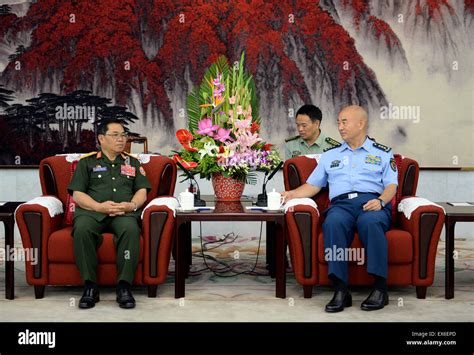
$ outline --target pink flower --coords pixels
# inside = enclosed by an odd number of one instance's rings
[[[234,103],[235,105],[236,99],[236,98],[237,97],[233,96],[229,98],[229,104],[233,105]]]
[[[235,127],[239,130],[242,131],[246,131],[244,130],[250,129],[251,125],[251,120],[249,119],[245,119],[247,120],[235,120],[234,123]]]
[[[214,131],[218,129],[220,125],[212,125],[212,121],[209,117],[198,122],[198,129],[197,133],[201,135],[207,135],[211,137],[215,136],[214,135]]]
[[[223,143],[227,140],[232,140],[232,138],[230,136],[231,131],[230,129],[228,130],[223,128],[219,128],[217,132],[217,135],[214,136],[214,139],[219,141]]]

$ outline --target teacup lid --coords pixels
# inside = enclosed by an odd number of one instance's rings
[[[280,193],[276,192],[275,187],[272,192],[267,193],[267,195],[282,195]]]
[[[186,191],[180,193],[180,196],[187,196],[192,195],[190,196],[194,195],[190,192],[189,193],[189,189],[187,187]]]

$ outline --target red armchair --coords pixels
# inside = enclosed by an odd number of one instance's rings
[[[72,226],[67,224],[66,213],[59,214],[51,217],[47,208],[37,204],[24,204],[16,211],[16,217],[24,248],[38,248],[38,262],[34,266],[31,261],[26,261],[26,276],[28,284],[34,286],[36,298],[43,298],[46,285],[83,285],[78,268],[76,267],[73,249]],[[167,274],[173,240],[174,226],[174,220],[173,211],[165,206],[150,206],[143,215],[140,245],[140,259],[133,284],[148,285],[148,297],[156,297],[157,285],[165,282]],[[67,186],[71,178],[71,163],[67,161],[64,156],[53,156],[41,161],[39,171],[43,196],[54,196],[62,203],[64,211],[68,198]],[[150,156],[149,162],[142,164],[146,172],[152,187],[144,206],[157,197],[173,195],[175,186],[177,172],[175,163],[169,158],[162,156]],[[107,285],[116,285],[116,257],[112,233],[103,233],[104,240],[98,251],[98,284]]]
[[[418,163],[411,159],[395,155],[398,168],[398,187],[396,195],[392,201],[392,226],[386,234],[388,241],[388,285],[398,285],[402,286],[411,285],[416,286],[417,298],[425,298],[428,285],[432,285],[434,277],[436,251],[444,220],[444,213],[442,209],[433,205],[418,207],[412,214],[409,221],[402,212],[397,212],[397,205],[402,199],[415,196],[418,181],[419,169]],[[297,282],[303,286],[305,298],[311,298],[313,285],[331,285],[327,275],[328,266],[325,260],[324,245],[322,225],[324,217],[319,215],[312,207],[304,205],[298,205],[286,214],[286,222],[288,230],[288,241],[292,264]],[[286,190],[294,189],[305,182],[317,164],[315,159],[304,157],[296,157],[286,161],[284,167],[284,181]],[[349,262],[349,284],[356,285],[373,285],[373,278],[366,272],[366,265],[358,265],[354,262]],[[328,190],[324,189],[313,198],[321,214],[329,205]],[[357,232],[350,248],[362,248]]]

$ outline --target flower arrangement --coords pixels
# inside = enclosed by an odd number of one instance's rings
[[[175,151],[174,160],[179,162],[187,169],[194,174],[200,174],[201,178],[210,179],[213,174],[220,173],[224,176],[251,183],[256,183],[255,171],[269,171],[275,168],[281,161],[278,152],[272,148],[272,144],[266,143],[259,135],[261,119],[258,114],[258,102],[255,91],[255,87],[252,76],[244,72],[244,53],[239,61],[231,69],[224,55],[218,58],[205,73],[202,83],[188,94],[187,108],[189,121],[189,129],[179,129],[176,133],[176,137],[183,147],[181,151]]]

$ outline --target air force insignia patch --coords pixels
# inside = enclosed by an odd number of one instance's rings
[[[397,170],[396,162],[394,158],[391,158],[390,161],[390,166],[393,171],[396,172]]]

